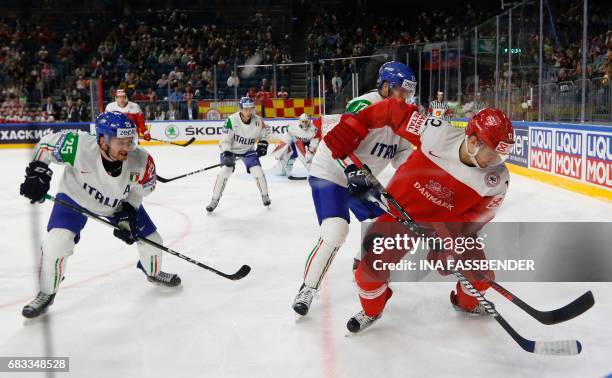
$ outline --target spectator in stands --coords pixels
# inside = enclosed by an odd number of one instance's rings
[[[153,88],[149,88],[148,92],[146,95],[147,101],[154,103],[157,102],[157,95]]]
[[[228,77],[227,82],[227,87],[233,91],[235,86],[236,89],[237,88],[239,87],[240,81],[238,77],[235,72],[236,71],[231,71],[231,75]]]
[[[59,110],[59,106],[55,103],[53,101],[52,97],[48,96],[46,99],[46,103],[42,105],[42,112],[46,112],[48,116],[49,115],[55,118],[56,118]]]
[[[175,102],[181,101],[183,98],[183,93],[180,89],[178,85],[177,84],[174,88],[173,92],[170,95],[169,100]]]
[[[176,120],[180,119],[180,116],[175,108],[174,104],[171,101],[168,105],[168,110],[166,114],[167,121],[168,120]]]
[[[76,106],[77,110],[78,118],[80,122],[86,122],[91,121],[90,117],[89,116],[89,110],[87,104],[84,103],[81,98],[78,98],[77,101]]]
[[[138,102],[147,101],[150,99],[141,91],[137,89],[136,89],[132,95],[131,96],[132,100]]]
[[[167,89],[168,85],[168,80],[166,74],[162,74],[161,78],[159,79],[158,79],[156,84],[158,89]]]
[[[334,95],[337,95],[341,90],[343,82],[342,83],[342,78],[339,76],[337,70],[336,72],[335,70],[334,75],[331,80],[332,88]]]
[[[276,97],[279,98],[283,99],[287,99],[289,96],[288,92],[286,91],[284,86],[281,86],[279,91],[278,92]]]
[[[166,115],[164,111],[163,110],[161,105],[157,105],[154,117],[155,120],[164,120],[166,119]]]
[[[66,120],[69,122],[80,122],[80,118],[77,106],[74,104],[72,98],[68,98],[66,101]]]
[[[190,99],[188,100],[187,100],[185,108],[183,109],[183,113],[181,118],[187,120],[194,120],[199,119],[199,111],[197,103]]]
[[[152,105],[148,104],[146,106],[145,104],[145,109],[143,113],[143,115],[145,118],[145,120],[150,121],[155,119],[155,113],[151,110],[151,106]]]

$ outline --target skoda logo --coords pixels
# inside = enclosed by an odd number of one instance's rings
[[[179,133],[178,129],[176,125],[170,124],[165,129],[165,135],[170,139],[175,139],[178,137]]]

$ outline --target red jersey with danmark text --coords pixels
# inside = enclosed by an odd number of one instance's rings
[[[504,164],[489,166],[483,169],[466,165],[460,161],[460,147],[465,138],[465,130],[454,127],[444,120],[432,117],[428,117],[412,111],[411,107],[402,103],[388,99],[365,109],[356,116],[369,127],[375,127],[380,124],[387,124],[394,128],[397,134],[408,140],[417,148],[397,170],[388,184],[387,190],[416,222],[487,222],[491,220],[502,203],[509,184],[509,172]],[[406,121],[408,113],[410,118]]]

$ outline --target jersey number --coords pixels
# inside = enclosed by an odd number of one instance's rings
[[[442,121],[439,119],[431,118],[427,118],[426,122],[425,120],[425,125],[428,126],[438,127],[442,125]]]
[[[66,139],[60,151],[61,154],[72,154],[73,150],[74,139],[70,138],[66,138]]]

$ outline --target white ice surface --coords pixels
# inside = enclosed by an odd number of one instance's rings
[[[282,179],[271,175],[272,157],[262,159],[269,181],[272,204],[269,209],[263,207],[255,184],[239,162],[217,210],[211,215],[204,214],[215,179],[215,170],[166,184],[159,183],[156,191],[144,203],[168,246],[229,273],[248,263],[254,270],[243,281],[231,282],[173,256],[165,256],[163,270],[181,274],[184,287],[174,291],[151,286],[136,268],[137,251],[114,238],[108,228],[89,221],[73,256],[68,261],[66,278],[48,314],[40,320],[25,323],[20,313],[23,305],[36,293],[37,249],[53,204],[31,205],[17,193],[31,151],[22,150],[1,150],[0,203],[1,256],[0,271],[0,356],[69,356],[71,373],[55,375],[78,377],[410,377],[440,376],[493,377],[602,377],[612,373],[612,284],[543,284],[507,283],[507,287],[539,309],[552,309],[569,302],[589,288],[595,293],[596,306],[580,317],[556,326],[544,326],[492,291],[489,295],[505,318],[525,337],[537,340],[578,339],[584,343],[582,355],[571,357],[539,356],[522,351],[492,318],[467,317],[451,309],[448,296],[455,283],[395,283],[395,293],[379,322],[363,334],[345,338],[347,319],[360,309],[351,273],[352,258],[359,242],[359,225],[353,221],[347,242],[339,253],[308,316],[296,323],[291,304],[299,286],[306,257],[316,240],[318,228],[307,182]],[[612,221],[612,204],[515,176],[497,221]],[[214,146],[195,146],[186,147],[152,147],[159,174],[168,177],[216,163],[219,150]],[[43,374],[0,373],[8,377],[39,377]],[[51,193],[55,192],[61,171],[56,167]],[[390,169],[383,174],[388,180]]]

